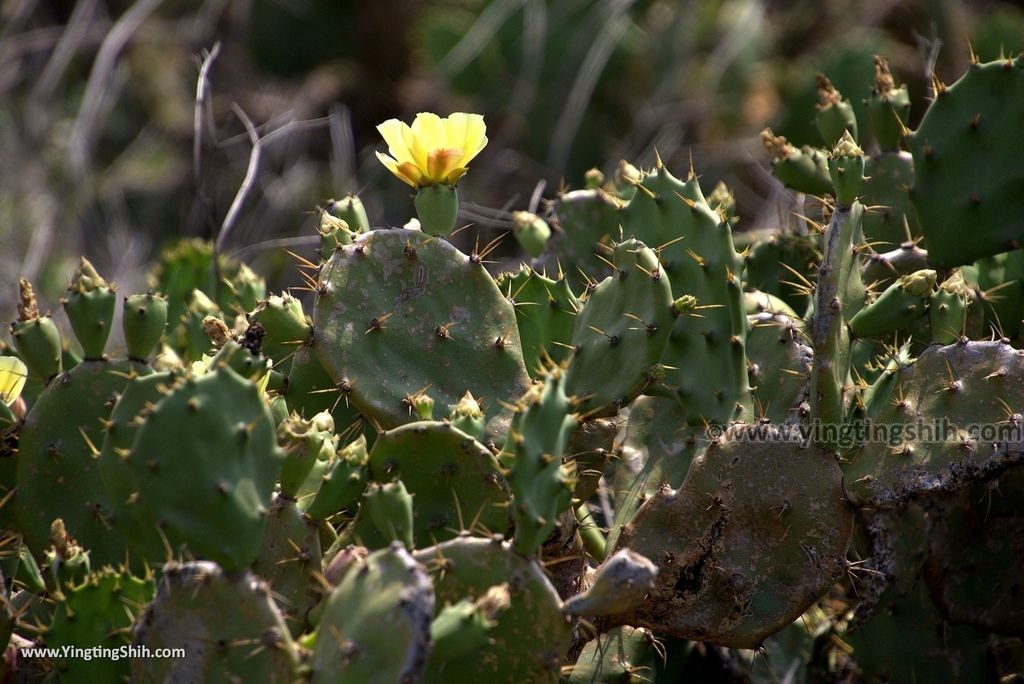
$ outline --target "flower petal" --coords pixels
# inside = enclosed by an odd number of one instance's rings
[[[416,117],[411,127],[412,132],[428,153],[433,150],[447,147],[445,122],[437,114],[426,112],[420,112]]]
[[[397,174],[399,178],[410,185],[414,188],[418,188],[422,184],[423,172],[414,164],[410,162],[404,162],[398,165]]]
[[[0,399],[9,406],[17,400],[23,389],[28,373],[27,367],[21,360],[13,356],[0,356]]]
[[[458,112],[452,114],[444,120],[446,132],[447,146],[450,148],[458,148],[465,151],[465,146],[468,123],[468,114]]]
[[[460,145],[463,152],[463,157],[460,165],[465,166],[482,151],[488,141],[486,134],[486,126],[482,115],[463,113],[452,114],[448,119],[456,121],[455,126],[459,126],[462,131],[462,137],[460,141],[452,146]]]
[[[377,129],[387,144],[389,148],[390,153],[398,163],[405,161],[414,161],[413,155],[407,142],[408,138],[406,134],[409,132],[409,126],[397,119],[390,119],[377,126]]]
[[[445,182],[450,185],[455,185],[462,176],[466,173],[468,169],[464,166],[462,167],[456,168],[449,173]]]

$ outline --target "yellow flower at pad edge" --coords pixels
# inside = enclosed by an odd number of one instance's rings
[[[398,119],[389,119],[376,127],[388,145],[390,156],[377,152],[378,159],[399,179],[415,188],[437,185],[453,185],[466,173],[469,162],[478,155],[487,144],[486,127],[482,115],[459,112],[443,118],[431,113],[418,113],[411,127]]]
[[[21,360],[13,356],[0,356],[0,398],[6,406],[11,406],[19,397],[23,389],[28,373],[27,367]]]

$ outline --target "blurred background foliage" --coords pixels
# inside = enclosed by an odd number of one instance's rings
[[[222,250],[256,264],[275,290],[298,282],[279,245],[299,249],[312,239],[316,207],[347,192],[359,192],[375,225],[403,224],[412,213],[407,189],[388,175],[372,154],[383,146],[373,126],[389,117],[411,118],[418,111],[484,113],[491,142],[463,182],[464,220],[476,225],[457,239],[490,238],[510,226],[509,211],[526,208],[544,180],[544,197],[582,183],[582,174],[595,165],[610,175],[621,157],[649,167],[657,154],[680,176],[692,160],[708,193],[722,179],[735,192],[740,231],[790,220],[790,196],[769,176],[757,134],[767,124],[796,143],[820,143],[812,119],[815,73],[822,70],[857,106],[871,88],[873,53],[887,56],[899,81],[908,82],[918,117],[934,74],[950,82],[966,68],[970,45],[985,60],[1024,49],[1024,14],[1015,4],[964,0],[374,0],[1,0],[0,22],[0,315],[12,320],[17,279],[24,274],[36,282],[46,304],[54,308],[80,253],[129,292],[144,287],[146,266],[162,248],[181,238],[215,235],[247,172],[252,144],[238,110],[254,120],[261,143],[254,181]],[[194,157],[197,79],[204,49],[220,48],[208,71],[208,106],[201,110],[200,156]],[[514,240],[506,240],[500,259],[517,260]]]

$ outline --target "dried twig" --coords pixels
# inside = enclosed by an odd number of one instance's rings
[[[238,105],[233,103],[232,108],[245,127],[252,146],[246,173],[230,207],[223,220],[215,241],[215,256],[219,251],[234,227],[236,223],[242,207],[255,182],[259,167],[262,150],[262,142],[250,118]]]

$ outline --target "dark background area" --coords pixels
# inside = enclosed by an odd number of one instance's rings
[[[54,307],[81,253],[127,292],[144,288],[146,266],[162,247],[186,236],[208,237],[218,229],[246,173],[251,145],[235,106],[251,117],[263,142],[254,182],[223,250],[252,262],[276,290],[299,282],[279,244],[301,250],[312,240],[316,206],[349,192],[359,192],[375,225],[402,225],[413,213],[408,188],[387,174],[372,152],[384,148],[374,126],[390,116],[410,121],[417,111],[484,113],[491,141],[461,184],[465,221],[476,225],[458,239],[490,238],[510,226],[509,211],[525,209],[541,180],[548,199],[562,187],[580,187],[584,171],[595,166],[611,174],[620,158],[650,167],[657,151],[675,175],[685,175],[691,158],[707,193],[722,179],[735,192],[740,230],[773,226],[785,218],[784,192],[765,170],[767,158],[756,136],[768,124],[797,143],[820,143],[812,120],[815,72],[822,71],[857,105],[871,88],[873,54],[887,56],[898,81],[908,83],[919,117],[934,74],[948,83],[965,70],[971,45],[984,61],[1024,47],[1024,15],[1016,4],[946,0],[791,0],[633,0],[218,0],[61,1],[5,0],[0,5],[0,315],[12,319],[18,276],[33,278],[47,306]],[[221,47],[209,71],[209,99],[199,162],[208,204],[199,201],[193,170],[195,97],[202,50]],[[521,257],[509,238],[497,254],[509,262]]]

